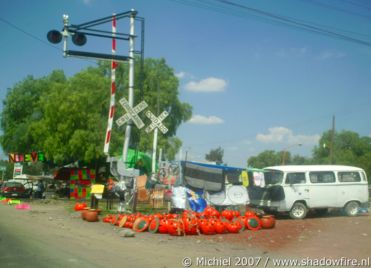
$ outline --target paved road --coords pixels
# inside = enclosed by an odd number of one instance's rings
[[[28,226],[26,221],[22,223],[23,218],[18,219],[14,213],[7,213],[10,209],[14,210],[14,208],[8,207],[2,207],[0,211],[0,267],[28,267],[32,268],[71,267],[97,267],[92,263],[79,257],[80,258],[75,258],[73,254],[68,249],[68,245],[56,245],[52,237],[46,238],[42,231],[42,227],[36,231]],[[62,251],[62,247],[66,247]]]

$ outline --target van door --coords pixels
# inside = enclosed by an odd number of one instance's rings
[[[308,187],[306,179],[305,172],[291,172],[286,174],[285,182],[284,186],[285,198],[286,210],[289,211],[294,203],[297,201],[302,200],[306,202],[308,201],[309,196]]]
[[[309,196],[308,207],[313,208],[318,208],[337,207],[338,199],[338,192],[339,188],[336,182],[335,176],[334,172],[330,171],[315,171],[313,172],[309,172],[309,178],[310,182],[309,189]]]

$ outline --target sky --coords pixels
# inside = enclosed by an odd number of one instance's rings
[[[95,65],[94,61],[62,56],[62,44],[49,44],[45,34],[52,29],[62,29],[62,14],[68,14],[70,24],[79,24],[133,9],[138,10],[138,16],[145,18],[145,57],[164,58],[179,79],[180,100],[193,106],[193,118],[179,127],[177,135],[183,142],[181,154],[194,161],[204,161],[207,152],[220,146],[224,151],[224,162],[231,166],[245,167],[248,158],[266,150],[288,151],[292,154],[310,156],[323,132],[331,129],[333,115],[336,120],[336,131],[348,130],[356,132],[363,136],[371,136],[371,2],[364,0],[280,0],[203,0],[138,0],[134,1],[102,0],[0,0],[0,30],[1,34],[0,65],[0,98],[4,100],[7,90],[29,75],[39,78],[47,75],[56,69],[62,69],[69,77],[90,65]],[[111,54],[111,43],[97,38],[91,41],[89,36],[87,46],[79,49]],[[128,19],[117,22],[117,31],[128,33],[129,29]],[[117,52],[127,56],[127,44],[117,43]],[[110,31],[112,27],[109,23],[101,26]],[[322,28],[326,33],[318,33]]]

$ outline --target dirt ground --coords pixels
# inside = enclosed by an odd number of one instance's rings
[[[137,233],[134,238],[127,238],[119,236],[122,229],[110,224],[100,222],[90,223],[82,220],[79,212],[72,212],[66,208],[71,206],[71,201],[61,200],[49,200],[45,201],[33,200],[31,204],[31,210],[17,210],[13,206],[0,204],[0,267],[185,267],[212,266],[226,267],[254,266],[267,267],[274,267],[273,258],[293,258],[297,259],[306,258],[353,258],[358,260],[371,257],[371,218],[370,214],[354,217],[345,217],[335,211],[324,217],[312,216],[304,220],[293,220],[283,217],[277,220],[275,229],[255,231],[245,231],[239,234],[231,234],[207,236],[203,235],[198,236],[174,237],[168,235],[145,233]],[[192,266],[182,264],[184,257],[189,257],[192,262]],[[205,259],[210,261],[205,265]]]

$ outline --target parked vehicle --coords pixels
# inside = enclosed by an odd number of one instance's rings
[[[0,191],[0,194],[5,197],[11,197],[26,198],[30,197],[30,191],[26,190],[26,189],[22,183],[13,181],[7,181],[3,183],[3,184]]]
[[[289,212],[290,217],[296,219],[301,219],[305,218],[309,210],[316,210],[320,213],[325,213],[330,208],[342,208],[347,216],[356,216],[361,208],[369,208],[369,199],[368,184],[366,174],[364,170],[360,168],[348,166],[330,165],[303,165],[301,166],[276,166],[264,168],[264,172],[265,186],[259,189],[256,187],[251,189],[249,193],[251,205],[267,210],[279,212]]]

